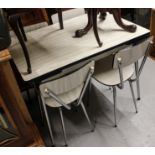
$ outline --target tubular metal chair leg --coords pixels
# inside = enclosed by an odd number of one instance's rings
[[[65,127],[63,116],[62,110],[60,106],[59,110],[61,121],[63,132],[65,142],[65,146],[68,146],[67,141],[67,139]]]
[[[135,107],[136,113],[138,113],[136,101],[133,89],[133,87],[132,83],[129,79],[129,83],[130,87],[133,100]]]
[[[87,102],[86,106],[88,107],[90,104],[90,97],[91,89],[92,85],[90,81],[88,85],[87,98]]]
[[[46,110],[45,115],[46,118],[49,131],[52,143],[53,146],[55,146],[54,142],[54,138],[53,134],[50,123],[49,119],[47,115],[48,115],[47,112]]]
[[[94,130],[94,128],[91,122],[86,110],[84,105],[82,101],[81,103],[81,106],[85,115],[86,118],[90,126],[92,133]]]
[[[52,146],[55,146],[54,142],[54,138],[51,126],[48,115],[45,103],[43,98],[42,96],[43,106],[43,107],[46,119],[48,128],[49,130],[51,141],[52,142]]]
[[[140,100],[140,90],[139,77],[137,77],[138,75],[138,62],[139,61],[135,62],[135,66],[136,78],[137,92],[137,100]]]
[[[116,113],[116,94],[117,96],[116,92],[116,88],[117,87],[113,86],[113,94],[114,108],[114,115],[115,127],[117,127]]]

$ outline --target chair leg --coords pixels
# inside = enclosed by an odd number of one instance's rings
[[[51,140],[52,144],[52,146],[55,146],[54,142],[54,138],[51,126],[48,115],[46,106],[43,98],[42,99],[43,107],[46,119],[48,128],[49,130]]]
[[[21,21],[21,20],[20,16],[18,19],[18,23],[22,34],[25,42],[26,40],[27,42],[27,38],[24,30],[23,25]]]
[[[90,104],[91,99],[90,101],[91,96],[92,84],[91,79],[88,86],[88,94],[87,98],[88,98],[86,106],[88,107]],[[96,105],[95,108],[93,106],[95,105],[91,106],[91,107],[93,110],[93,112],[92,112],[94,116],[93,120],[94,122],[94,124],[96,124],[97,120],[95,113],[96,115]],[[95,125],[94,126],[95,129]]]
[[[18,20],[19,20],[19,16],[13,15],[9,17],[9,23],[16,35],[20,43],[23,50],[23,53],[25,57],[27,65],[27,72],[30,73],[32,72],[31,64],[29,54],[26,46],[20,31],[19,29],[19,25]]]
[[[129,79],[129,83],[130,87],[133,100],[135,107],[136,113],[138,113],[136,101],[133,89],[133,87],[132,83]]]
[[[87,98],[86,102],[87,102],[86,106],[88,107],[90,104],[90,97],[91,89],[92,85],[91,82],[89,82],[88,87],[87,94]]]
[[[65,146],[68,146],[67,141],[66,131],[64,121],[63,115],[61,107],[60,106],[59,110],[61,121],[63,132],[65,142]]]
[[[86,110],[84,105],[82,101],[81,104],[81,106],[87,120],[90,126],[92,133],[94,130],[94,128],[91,122]]]
[[[62,13],[62,9],[60,8],[57,9],[58,13],[58,17],[60,26],[60,29],[64,29],[63,22]]]
[[[117,127],[117,123],[116,114],[116,95],[117,95],[116,91],[116,87],[114,85],[113,88],[113,94],[114,108],[114,115],[115,127]]]
[[[140,100],[140,90],[139,77],[137,77],[138,75],[138,62],[139,61],[135,62],[135,69],[136,75],[136,79],[137,93],[137,100]]]
[[[95,8],[91,9],[92,11],[93,26],[93,29],[95,37],[99,46],[100,47],[101,47],[103,43],[101,42],[98,34],[97,23],[97,10],[98,9]]]
[[[52,25],[53,23],[51,16],[52,15],[51,12],[53,9],[50,9],[50,8],[45,8],[45,10],[46,12],[45,12],[45,16],[47,16],[48,19],[47,20],[48,21],[48,25]],[[44,9],[43,10],[44,10]],[[44,12],[44,11],[43,11]],[[44,13],[43,14],[44,14]],[[46,18],[46,17],[45,18]]]

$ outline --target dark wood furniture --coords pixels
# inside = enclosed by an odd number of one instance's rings
[[[49,25],[53,24],[51,17],[52,14],[58,13],[58,16],[60,25],[60,29],[64,29],[63,28],[62,11],[61,8],[57,9],[56,8],[48,9],[40,9],[18,8],[13,8],[15,9],[10,8],[8,9],[4,9],[4,10],[6,13],[8,20],[9,23],[11,27],[15,33],[20,43],[23,50],[24,55],[26,60],[27,68],[27,73],[31,73],[32,71],[32,69],[29,55],[28,50],[26,46],[24,41],[27,41],[27,39],[26,35],[24,31],[22,20],[22,16],[26,15],[24,14],[35,13],[34,11],[38,12],[39,9],[41,11],[43,20],[39,21],[46,21],[48,24]],[[35,22],[35,18],[34,18],[32,23],[33,25]]]
[[[86,9],[86,11],[88,15],[88,22],[86,26],[82,29],[76,31],[75,34],[76,37],[81,37],[86,34],[87,34],[88,31],[93,27],[94,34],[99,46],[102,46],[102,42],[101,42],[98,34],[97,25],[97,16],[99,12],[100,14],[100,18],[101,20],[105,20],[106,16],[106,12],[108,12],[113,15],[114,18],[116,22],[120,27],[129,32],[135,32],[136,30],[136,26],[134,25],[128,25],[124,24],[121,18],[121,9],[117,8],[89,8],[90,9]]]
[[[58,17],[60,28],[61,29],[63,29],[64,28],[62,14],[62,9],[60,8],[44,8],[46,9],[42,9],[42,13],[43,13],[45,19],[47,19],[49,25],[52,25],[53,23],[51,16],[57,13],[58,13]]]
[[[61,18],[62,14],[61,13],[62,9],[60,8],[4,8],[6,9],[2,9],[7,13],[7,16],[13,15],[17,14],[20,15],[21,21],[23,26],[26,26],[39,23],[46,21],[48,24],[49,25],[53,24],[53,22],[51,16],[57,13],[58,13],[58,18],[60,19],[59,21],[60,25],[60,29],[63,29],[63,22]]]
[[[11,58],[9,51],[6,49],[2,51],[0,51],[0,102],[0,109],[1,109],[0,113],[4,114],[6,117],[3,122],[6,120],[6,123],[2,123],[7,125],[0,125],[0,135],[1,133],[0,142],[0,146],[44,146],[44,144],[37,129],[30,116],[20,92],[9,62]],[[3,120],[3,117],[1,117],[1,120]]]

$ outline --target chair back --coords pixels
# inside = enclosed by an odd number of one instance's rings
[[[88,63],[79,69],[78,69],[75,71],[71,73],[60,78],[56,79],[52,81],[48,81],[40,85],[40,89],[41,93],[43,96],[44,97],[48,97],[46,93],[45,94],[45,89],[47,88],[49,89],[57,95],[70,91],[73,89],[78,87],[79,86],[84,85],[84,83],[86,79],[91,68],[94,68],[94,61],[92,61]]]
[[[138,43],[139,44],[129,46],[119,51],[115,54],[113,64],[113,68],[116,69],[118,68],[118,61],[122,62],[121,63],[121,66],[124,67],[136,62],[138,60],[146,54],[147,50],[150,40],[150,39],[151,38],[147,39],[142,42]]]

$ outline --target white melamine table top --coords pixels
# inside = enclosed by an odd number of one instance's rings
[[[80,38],[73,38],[75,31],[85,26],[87,22],[87,15],[83,15],[64,21],[64,29],[59,31],[59,24],[56,24],[38,29],[30,32],[26,33],[28,39],[27,46],[29,52],[32,68],[32,73],[27,75],[23,73],[27,70],[27,67],[21,46],[17,41],[18,40],[13,41],[10,49],[13,58],[22,77],[24,81],[29,81],[48,73],[56,70],[73,63],[78,62],[78,61],[100,53],[110,48],[114,47],[123,43],[139,37],[149,33],[150,31],[142,27],[137,25],[137,31],[134,33],[130,33],[123,30],[116,24],[112,16],[109,14],[104,22],[98,21],[98,30],[100,38],[103,43],[102,47],[99,47],[95,38],[94,34],[92,30],[89,31],[88,34]],[[131,23],[125,20],[124,20],[124,21],[127,24]]]

